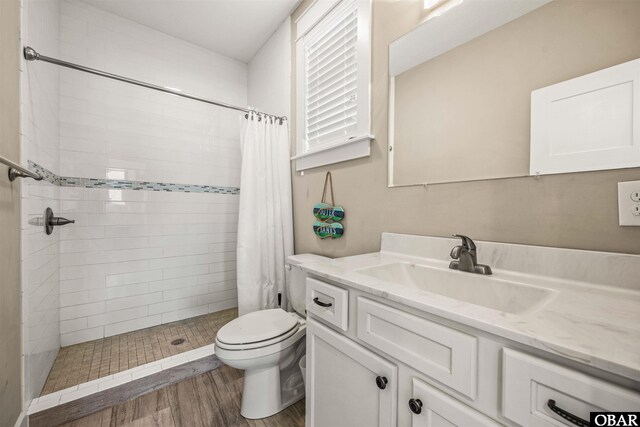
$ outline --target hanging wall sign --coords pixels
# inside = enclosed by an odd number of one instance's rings
[[[325,180],[322,198],[320,203],[316,204],[313,208],[313,214],[318,220],[314,222],[313,229],[315,234],[322,239],[329,238],[338,238],[342,236],[344,232],[344,227],[338,222],[344,219],[345,213],[344,209],[340,206],[335,206],[333,192],[332,177],[330,172],[327,172]],[[331,199],[331,204],[326,203],[327,187],[330,187]]]
[[[336,222],[330,223],[319,221],[315,221],[313,225],[313,229],[315,234],[322,239],[329,238],[338,238],[342,236],[344,232],[344,228],[342,224]]]
[[[339,206],[334,206],[324,203],[319,203],[314,206],[313,211],[314,215],[318,220],[325,221],[325,220],[340,221],[344,218],[344,209]]]

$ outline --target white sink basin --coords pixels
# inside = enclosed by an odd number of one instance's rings
[[[551,300],[555,294],[554,290],[503,279],[495,277],[407,263],[395,263],[356,270],[359,273],[401,286],[407,286],[506,313],[515,314],[529,314],[537,310]]]

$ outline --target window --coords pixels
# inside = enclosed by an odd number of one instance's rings
[[[316,2],[304,13],[296,23],[298,38],[296,42],[297,100],[296,171],[370,155],[370,93],[370,0],[326,0]]]

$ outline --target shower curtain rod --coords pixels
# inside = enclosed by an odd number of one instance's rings
[[[179,92],[179,91],[129,78],[87,67],[46,56],[40,54],[32,48],[28,46],[23,49],[24,57],[27,61],[41,61],[84,72],[112,79],[166,93],[202,102],[213,105],[248,113],[254,113],[260,115],[264,115],[280,121],[287,120],[286,115],[282,117],[228,104],[199,97]]]

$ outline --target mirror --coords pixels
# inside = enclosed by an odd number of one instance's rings
[[[532,0],[450,0],[451,7],[439,16],[427,20],[389,46],[390,95],[389,100],[389,187],[515,177],[529,175],[531,91],[640,57],[640,2],[619,0],[568,1]]]

